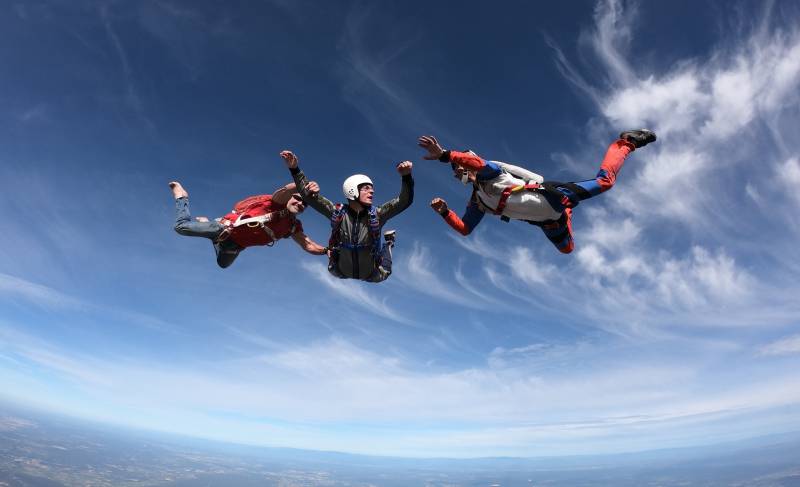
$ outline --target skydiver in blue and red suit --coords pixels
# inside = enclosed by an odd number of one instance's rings
[[[574,245],[571,222],[572,210],[579,202],[600,194],[612,188],[627,156],[636,149],[655,141],[657,136],[649,130],[642,129],[622,132],[617,140],[611,143],[595,178],[577,182],[567,182],[545,181],[543,177],[524,168],[497,161],[487,161],[472,152],[460,152],[443,149],[434,136],[421,136],[418,144],[428,152],[424,159],[450,163],[456,177],[466,184],[472,184],[473,190],[466,211],[461,217],[448,208],[446,201],[438,197],[431,200],[431,206],[453,229],[466,236],[478,225],[486,213],[497,215],[505,221],[512,219],[524,221],[540,227],[546,236],[560,252],[567,254],[573,251]]]

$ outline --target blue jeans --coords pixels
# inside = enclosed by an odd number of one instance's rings
[[[174,228],[177,233],[184,236],[202,237],[210,239],[213,243],[217,259],[217,264],[222,268],[226,268],[230,266],[238,255],[242,248],[237,245],[233,242],[226,240],[218,243],[217,239],[224,229],[223,225],[213,220],[206,222],[193,221],[190,214],[188,198],[184,197],[176,199],[176,219]]]

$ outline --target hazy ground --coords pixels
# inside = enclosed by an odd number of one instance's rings
[[[222,444],[141,432],[116,431],[109,427],[5,408],[0,410],[0,486],[56,487],[61,486],[153,486],[168,485],[176,487],[249,486],[539,486],[561,487],[724,486],[791,487],[800,485],[800,433],[695,449],[665,450],[624,455],[539,459],[491,458],[462,460],[442,459],[404,459],[285,449],[271,449]]]

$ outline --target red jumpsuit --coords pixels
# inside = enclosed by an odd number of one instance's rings
[[[548,205],[547,209],[560,216],[548,219],[526,218],[517,218],[542,228],[545,235],[561,253],[570,253],[574,248],[571,220],[572,209],[581,201],[595,196],[612,188],[627,156],[636,148],[632,143],[619,138],[609,146],[595,179],[567,183],[553,182],[544,182],[539,189],[531,189],[541,193],[544,199],[539,201],[539,206]],[[476,172],[476,181],[473,186],[473,192],[464,215],[460,217],[450,209],[443,216],[446,222],[454,229],[463,235],[468,235],[479,223],[487,211],[494,214],[502,214],[503,208],[487,206],[486,200],[496,201],[498,188],[492,185],[502,174],[501,162],[487,161],[472,153],[452,151],[446,151],[439,160]],[[541,208],[534,213],[542,214]]]

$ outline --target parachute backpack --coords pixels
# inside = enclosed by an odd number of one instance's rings
[[[356,250],[367,247],[366,245],[353,244],[341,242],[340,231],[341,226],[347,207],[341,203],[337,203],[331,217],[331,235],[328,246],[331,249],[344,248],[350,250]],[[379,267],[381,263],[382,240],[380,230],[380,221],[377,208],[374,205],[369,207],[368,212],[369,218],[368,222],[369,232],[372,239],[371,253],[375,262],[375,266]]]
[[[236,203],[232,211],[221,218],[220,222],[225,228],[218,238],[220,242],[229,239],[242,247],[265,245],[272,246],[278,239],[273,231],[267,224],[279,218],[292,217],[291,233],[293,233],[297,222],[285,207],[275,212],[273,207],[279,205],[272,202],[272,195],[256,195],[247,198]]]

